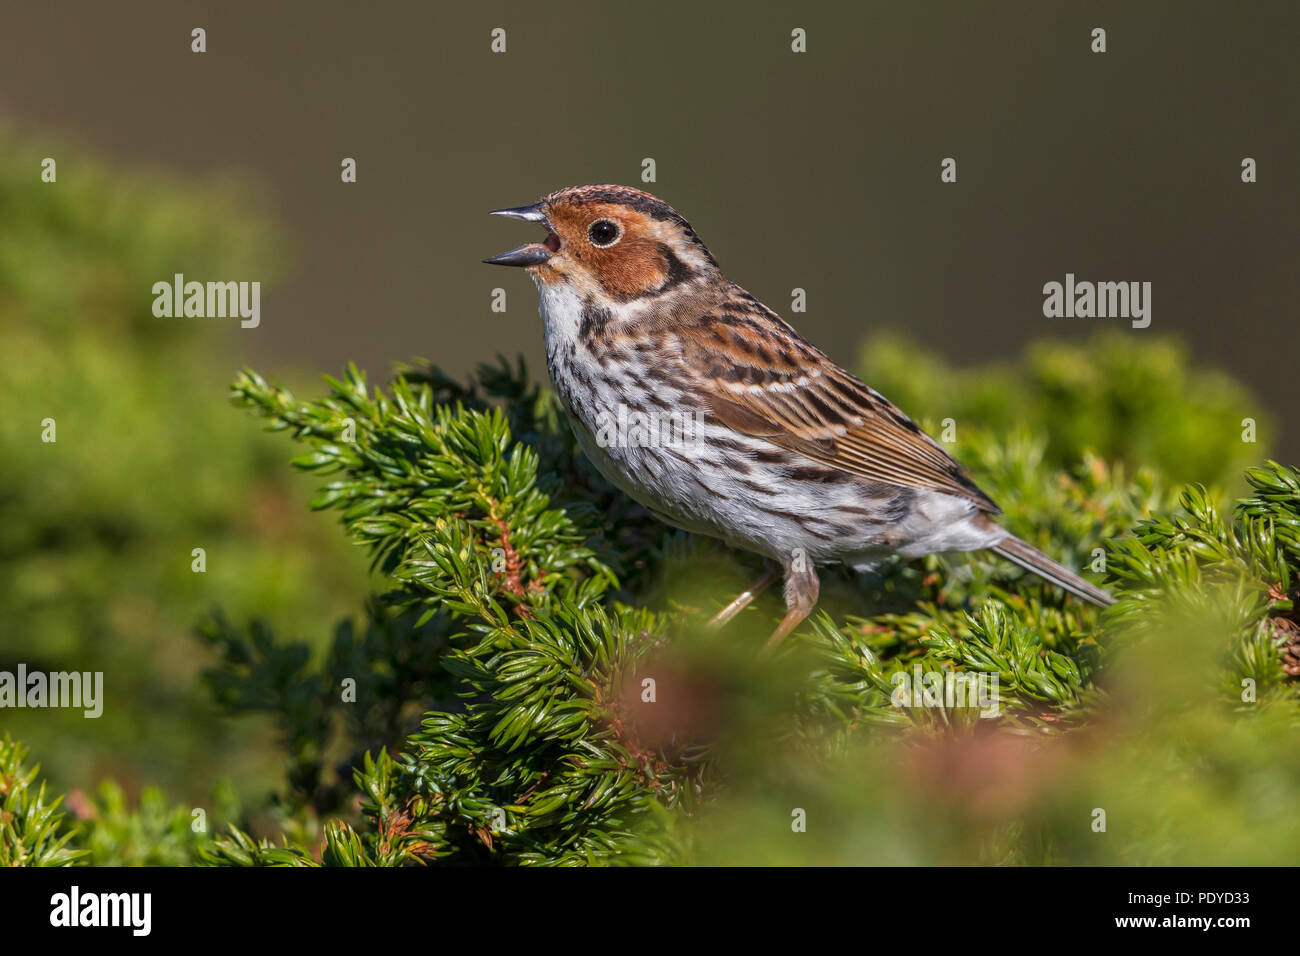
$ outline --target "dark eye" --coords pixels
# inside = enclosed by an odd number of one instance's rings
[[[589,238],[593,245],[599,248],[603,248],[613,245],[620,236],[620,227],[614,222],[607,219],[600,219],[591,224],[588,231]]]

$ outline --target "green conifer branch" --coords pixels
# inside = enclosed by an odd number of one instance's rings
[[[464,704],[433,709],[396,758],[366,756],[355,782],[368,797],[359,830],[341,820],[327,825],[321,860],[327,864],[394,865],[449,860],[538,864],[683,860],[690,806],[709,791],[709,751],[695,751],[691,760],[640,744],[619,706],[620,687],[681,616],[630,609],[609,600],[616,573],[596,555],[615,550],[582,506],[557,508],[541,490],[538,449],[513,442],[509,421],[519,422],[567,475],[578,472],[574,449],[556,436],[545,399],[505,365],[491,388],[528,406],[504,412],[432,370],[395,381],[391,397],[369,390],[354,369],[322,401],[301,405],[248,372],[235,385],[235,398],[313,449],[294,463],[302,469],[344,477],[325,486],[314,505],[339,510],[350,535],[370,548],[397,588],[392,599],[450,619],[441,662]],[[1001,436],[975,431],[964,448],[976,470],[993,472],[1019,506],[1009,523],[1082,564],[1101,541],[1120,603],[1103,617],[1005,569],[934,557],[922,569],[893,567],[874,579],[878,600],[892,595],[913,609],[836,622],[825,613],[787,649],[813,663],[792,716],[804,741],[832,751],[872,727],[931,733],[974,730],[979,720],[969,707],[900,709],[890,702],[897,674],[997,673],[999,720],[1009,729],[1052,734],[1076,727],[1107,700],[1097,679],[1106,669],[1102,646],[1126,633],[1167,623],[1172,607],[1205,617],[1210,606],[1237,639],[1225,662],[1231,681],[1245,673],[1276,689],[1286,679],[1266,623],[1291,612],[1290,586],[1298,553],[1296,473],[1275,465],[1247,474],[1257,492],[1225,521],[1199,486],[1181,493],[1182,514],[1148,517],[1167,499],[1150,471],[1133,476],[1093,455],[1045,484],[1044,444],[1023,431]],[[355,445],[337,440],[347,418],[357,423]],[[1231,584],[1227,599],[1206,583]],[[246,838],[237,845],[243,856],[256,855]]]
[[[241,630],[216,614],[199,631],[219,658],[206,680],[227,711],[273,715],[290,758],[279,838],[255,837],[239,824],[211,841],[186,838],[183,812],[151,796],[145,825],[135,825],[109,792],[81,834],[60,830],[53,807],[23,784],[24,825],[6,822],[4,859],[73,861],[82,841],[100,858],[126,857],[152,839],[159,859],[187,858],[212,865],[385,866],[481,863],[536,865],[686,862],[696,853],[698,816],[734,794],[734,749],[718,736],[666,739],[642,728],[634,697],[644,674],[664,672],[666,651],[726,659],[738,637],[690,637],[702,610],[672,574],[677,565],[707,575],[744,575],[718,547],[666,529],[591,473],[566,434],[549,394],[528,382],[522,367],[499,363],[462,386],[432,368],[407,368],[388,390],[372,389],[353,368],[318,401],[302,402],[247,371],[233,385],[233,399],[307,447],[294,466],[325,478],[312,506],[337,512],[348,536],[369,550],[385,591],[360,628],[343,622],[323,660],[301,642],[282,643],[261,621]],[[788,677],[788,698],[770,697],[757,734],[782,754],[773,766],[826,766],[892,738],[918,740],[999,731],[1042,740],[1065,738],[1133,696],[1123,663],[1134,655],[1212,652],[1204,678],[1224,714],[1238,713],[1276,735],[1271,713],[1296,714],[1300,663],[1295,582],[1300,563],[1300,472],[1271,462],[1245,473],[1250,493],[1226,511],[1219,493],[1188,485],[1173,503],[1154,468],[1136,470],[1094,454],[1064,467],[1047,441],[1025,430],[967,429],[959,453],[1006,504],[1008,525],[1062,559],[1086,567],[1104,554],[1106,584],[1120,600],[1104,613],[1072,601],[1004,563],[964,555],[891,563],[867,575],[827,574],[822,614],[792,638],[769,668],[731,662],[737,686]],[[997,674],[995,719],[964,705],[895,706],[899,678]],[[987,836],[981,852],[1003,860],[1028,860],[1030,826]],[[1228,417],[1218,405],[1203,402],[1196,413],[1214,421]],[[1258,690],[1258,705],[1244,706],[1246,683]],[[11,744],[6,779],[17,779]],[[353,681],[355,703],[338,691]]]
[[[47,798],[45,782],[39,778],[39,764],[28,768],[24,763],[28,750],[6,733],[0,740],[0,866],[69,866],[87,856],[86,851],[68,846],[74,835],[74,829],[65,823],[65,815],[59,809],[64,797]]]

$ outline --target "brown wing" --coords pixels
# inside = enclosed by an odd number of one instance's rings
[[[689,329],[682,329],[683,358],[704,382],[706,402],[720,421],[737,431],[757,436],[816,461],[868,479],[906,487],[927,488],[967,498],[984,511],[998,513],[1001,509],[969,479],[955,460],[894,405],[810,345],[776,315],[736,287],[729,299]]]

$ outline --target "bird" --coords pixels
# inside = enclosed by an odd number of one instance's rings
[[[546,237],[483,260],[490,265],[523,267],[537,286],[549,377],[582,451],[605,478],[666,523],[764,557],[764,574],[715,615],[709,625],[721,628],[780,577],[787,611],[758,654],[767,657],[808,617],[819,597],[817,566],[838,563],[865,570],[896,554],[907,560],[934,553],[989,550],[1093,605],[1109,607],[1113,597],[1015,536],[994,519],[1001,511],[945,449],[885,397],[838,365],[778,315],[726,276],[690,223],[667,203],[640,189],[619,184],[564,187],[533,203],[490,213],[539,225]],[[662,441],[664,419],[681,424]],[[641,429],[610,426],[638,422]]]

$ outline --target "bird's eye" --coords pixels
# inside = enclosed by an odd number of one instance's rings
[[[606,248],[617,242],[621,234],[619,226],[613,221],[606,219],[599,219],[591,224],[588,231],[588,235],[592,244],[599,248]]]

